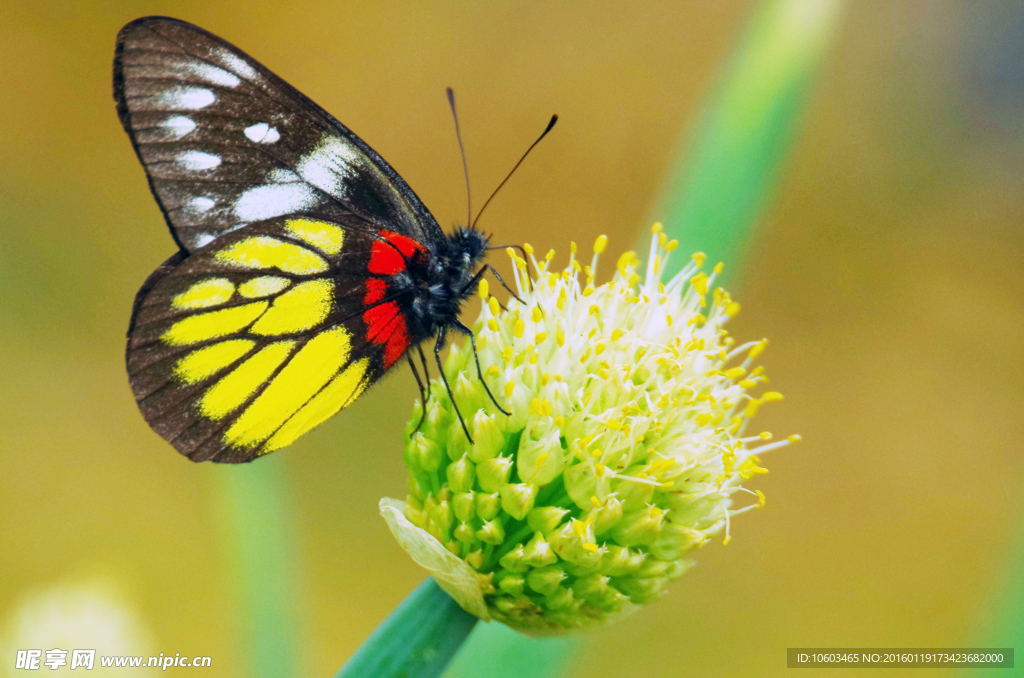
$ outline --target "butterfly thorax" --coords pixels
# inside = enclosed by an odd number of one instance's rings
[[[478,230],[464,227],[445,237],[444,241],[439,243],[438,251],[414,258],[406,270],[395,276],[388,288],[400,294],[400,305],[407,310],[406,314],[410,344],[416,344],[435,335],[442,326],[452,324],[457,320],[462,304],[474,293],[476,285],[472,283],[478,264],[483,260],[488,239]]]

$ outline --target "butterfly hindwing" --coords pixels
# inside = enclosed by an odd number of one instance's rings
[[[350,226],[361,223],[350,216],[349,223],[279,217],[224,236],[187,257],[169,261],[147,283],[138,297],[126,355],[131,386],[146,421],[178,450],[195,461],[245,462],[286,445],[352,402],[404,352],[408,345],[401,308],[388,313],[380,277],[368,275],[368,270],[381,267],[395,249],[381,237]]]
[[[179,246],[192,253],[225,234],[266,219],[301,214],[330,221],[347,220],[351,229],[362,228],[370,232],[384,227],[429,245],[444,237],[439,226],[416,195],[377,153],[328,113],[249,56],[223,40],[188,23],[162,17],[147,17],[128,24],[119,33],[114,68],[114,86],[119,115],[145,169],[151,186]]]

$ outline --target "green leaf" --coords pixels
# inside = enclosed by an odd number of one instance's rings
[[[477,618],[464,611],[430,578],[409,595],[375,631],[336,675],[336,678],[434,678],[442,674],[477,622]]]

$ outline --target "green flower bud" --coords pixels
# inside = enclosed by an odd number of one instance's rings
[[[465,522],[460,522],[460,523],[453,532],[454,537],[461,542],[468,544],[470,544],[475,541],[476,537],[475,532],[471,525],[470,525]]]
[[[557,528],[569,511],[560,507],[554,506],[546,506],[532,509],[527,517],[527,521],[531,529],[537,533],[548,534]]]
[[[525,482],[537,485],[546,485],[560,475],[564,467],[565,461],[565,455],[560,443],[560,431],[556,429],[542,430],[546,427],[532,424],[522,436],[518,451],[517,470],[520,478]]]
[[[478,478],[481,489],[485,492],[497,492],[507,483],[512,471],[513,463],[512,457],[498,457],[486,460],[480,463],[478,470]]]
[[[469,454],[471,460],[478,464],[492,458],[496,457],[501,451],[505,442],[505,437],[496,420],[497,415],[489,414],[481,408],[473,418],[472,425],[474,444],[471,448]]]
[[[456,493],[453,497],[452,502],[452,506],[455,516],[461,521],[467,521],[474,517],[475,509],[474,493],[470,491]]]
[[[443,369],[451,385],[454,403],[440,381],[433,382],[421,428],[419,404],[405,432],[404,460],[408,469],[408,503],[383,500],[381,511],[402,547],[466,610],[483,619],[493,618],[530,635],[550,635],[600,624],[658,598],[689,567],[688,554],[721,533],[727,543],[729,522],[745,511],[765,505],[763,494],[737,508],[732,505],[745,483],[763,472],[758,454],[796,440],[767,443],[771,435],[742,433],[760,406],[781,399],[775,392],[757,394],[765,380],[762,369],[752,364],[767,342],[737,345],[722,327],[739,308],[701,269],[703,256],[696,256],[671,280],[660,279],[673,246],[656,233],[652,245],[653,266],[643,268],[631,252],[621,257],[611,283],[594,285],[594,270],[580,271],[576,261],[562,274],[545,272],[533,281],[517,263],[519,294],[503,311],[494,299],[485,304],[476,328],[480,365],[492,394],[510,416],[503,415],[485,393],[469,344],[453,345]],[[456,414],[456,404],[472,436],[471,444]],[[640,283],[637,272],[647,269],[647,279]]]
[[[503,510],[517,520],[523,519],[532,508],[535,500],[537,490],[536,486],[524,483],[508,484],[501,487],[499,491],[501,496]]]
[[[567,577],[565,572],[558,564],[554,564],[543,567],[534,569],[529,572],[526,578],[527,585],[534,591],[543,595],[552,594]]]
[[[505,537],[505,531],[500,521],[496,520],[490,520],[483,525],[483,527],[476,532],[476,536],[482,541],[488,544],[495,545],[500,545],[503,541]]]
[[[446,471],[448,485],[453,492],[467,492],[471,491],[474,483],[475,467],[473,463],[469,461],[468,455],[463,455],[460,459],[449,465]]]
[[[498,492],[491,493],[475,493],[476,514],[485,521],[495,518],[499,513],[501,509],[501,498]]]

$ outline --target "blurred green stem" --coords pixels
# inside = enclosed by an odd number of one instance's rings
[[[286,678],[301,674],[295,662],[299,636],[296,605],[299,598],[294,553],[295,526],[292,519],[287,470],[282,460],[272,456],[251,464],[215,468],[220,518],[230,590],[234,590],[237,608],[234,617],[238,623],[244,669],[238,674],[258,678]]]
[[[441,674],[458,651],[478,620],[461,609],[450,596],[441,590],[430,577],[402,602],[375,631],[336,675],[336,678],[435,678]]]
[[[705,251],[711,263],[726,261],[726,272],[741,269],[743,250],[761,208],[767,201],[798,126],[813,78],[823,60],[838,26],[844,0],[768,0],[756,8],[742,40],[715,86],[698,125],[694,128],[671,170],[653,219],[664,223],[668,237],[678,239],[684,252]],[[641,253],[646,252],[646,238]]]

